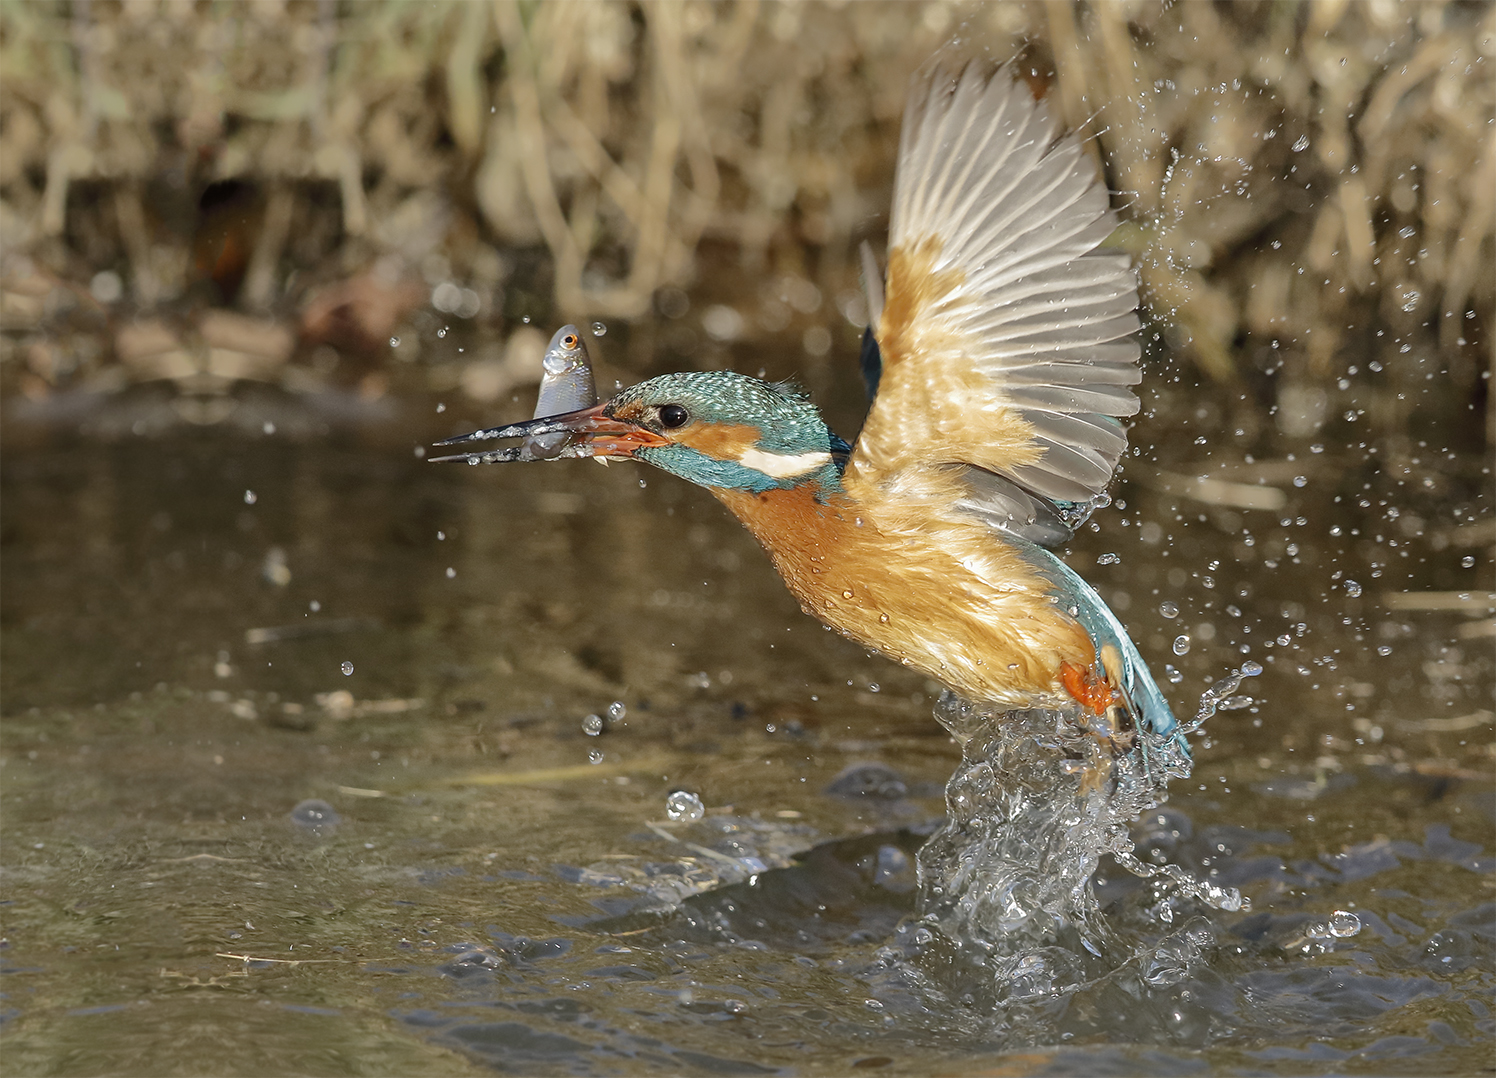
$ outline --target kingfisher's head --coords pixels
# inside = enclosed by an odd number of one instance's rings
[[[603,407],[617,420],[636,424],[662,440],[639,448],[632,456],[703,486],[759,492],[809,482],[832,487],[839,485],[838,455],[844,456],[847,446],[829,430],[817,409],[797,387],[769,383],[731,371],[682,373],[659,376],[622,391]]]
[[[840,488],[840,470],[849,446],[829,430],[818,410],[799,389],[726,371],[666,374],[623,389],[610,400],[592,408],[465,436],[452,442],[503,437],[524,437],[566,431],[573,439],[560,455],[639,459],[704,487],[758,493],[810,484],[827,494]],[[463,454],[453,458],[479,463],[533,459],[522,446],[496,452]]]

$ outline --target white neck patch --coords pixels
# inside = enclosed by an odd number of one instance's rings
[[[772,478],[781,479],[802,475],[822,467],[831,461],[831,454],[827,451],[813,451],[796,455],[785,455],[767,452],[750,447],[739,456],[738,462],[746,467],[760,472]]]

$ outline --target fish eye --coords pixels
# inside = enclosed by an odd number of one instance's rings
[[[579,343],[578,338],[575,334],[569,334],[563,338],[561,343],[564,348],[571,349],[576,347]]]
[[[658,415],[661,425],[666,428],[678,428],[683,426],[690,420],[690,416],[685,408],[677,404],[667,404],[660,407]]]

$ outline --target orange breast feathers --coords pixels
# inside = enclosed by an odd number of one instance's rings
[[[804,610],[853,639],[942,682],[970,701],[1029,707],[1057,697],[1068,698],[1063,673],[1066,664],[1089,669],[1095,664],[1094,646],[1084,628],[1047,598],[1047,582],[984,526],[939,512],[931,500],[918,496],[867,502],[842,496],[820,505],[808,489],[773,490],[762,494],[716,488],[711,492],[738,516],[760,542]]]

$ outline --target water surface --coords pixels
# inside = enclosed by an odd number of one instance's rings
[[[913,854],[945,813],[942,789],[961,752],[930,716],[938,688],[806,620],[751,540],[704,492],[637,466],[433,467],[413,447],[484,417],[423,413],[302,439],[189,430],[91,441],[52,435],[7,450],[3,467],[3,1050],[9,1073],[841,1073],[861,1068],[920,1073],[1466,1073],[1489,1067],[1492,1028],[1493,834],[1489,475],[1473,453],[1408,443],[1396,461],[1350,447],[1211,444],[1163,399],[1115,496],[1066,556],[1116,606],[1182,716],[1212,681],[1250,657],[1265,666],[1194,739],[1196,771],[1134,829],[1141,856],[1243,891],[1251,909],[1231,914],[1174,900],[1109,862],[1100,869],[1102,913],[1129,938],[1173,940],[1102,983],[993,1008],[917,938]],[[1280,492],[1272,510],[1202,500],[1190,477],[1205,475]],[[665,801],[677,789],[700,796],[704,818],[670,820]]]

